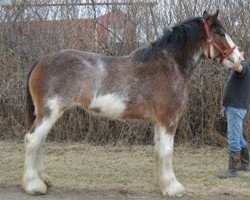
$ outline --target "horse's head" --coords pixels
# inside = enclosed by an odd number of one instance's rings
[[[236,65],[240,63],[242,56],[238,48],[229,36],[225,31],[225,30],[222,26],[218,18],[219,11],[217,10],[215,14],[211,15],[210,15],[205,11],[204,11],[202,20],[204,27],[206,40],[203,51],[205,56],[206,57],[218,63],[222,63],[223,64],[227,67],[232,68]]]

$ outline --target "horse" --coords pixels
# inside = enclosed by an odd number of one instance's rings
[[[26,149],[22,182],[22,188],[30,195],[41,195],[46,193],[50,183],[49,177],[44,172],[42,146],[49,132],[55,123],[66,110],[78,106],[89,112],[115,119],[124,120],[140,120],[154,123],[154,146],[158,184],[162,195],[181,196],[185,194],[185,189],[175,176],[172,164],[174,138],[179,119],[185,108],[188,96],[188,82],[197,64],[203,59],[209,59],[218,64],[222,64],[226,67],[231,68],[240,63],[241,57],[239,49],[228,35],[218,19],[218,9],[213,15],[205,11],[202,16],[190,18],[174,26],[155,41],[132,52],[128,55],[114,57],[95,53],[69,49],[61,50],[41,58],[31,69],[28,75],[27,86],[27,122],[29,130],[25,136],[25,143]]]

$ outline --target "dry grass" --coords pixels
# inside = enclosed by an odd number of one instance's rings
[[[45,166],[52,179],[54,187],[64,190],[80,190],[84,189],[95,190],[100,190],[119,189],[131,192],[137,192],[142,191],[146,192],[159,191],[156,185],[154,167],[153,150],[153,146],[93,146],[86,144],[70,144],[48,143],[45,150],[46,154]],[[175,148],[174,159],[174,166],[176,174],[179,179],[184,185],[190,195],[201,196],[209,195],[215,193],[220,193],[236,195],[250,195],[250,173],[240,172],[240,177],[226,180],[219,180],[216,176],[219,170],[227,167],[227,151],[223,149],[208,147],[197,149],[187,146],[183,147],[179,146]],[[24,145],[11,142],[6,142],[0,141],[0,161],[0,183],[6,186],[15,185],[20,183],[22,173],[24,152]]]

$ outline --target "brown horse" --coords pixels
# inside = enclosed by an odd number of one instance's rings
[[[188,94],[187,89],[188,81],[197,63],[203,58],[209,58],[228,67],[233,67],[240,62],[240,52],[223,28],[217,18],[218,10],[213,16],[204,11],[203,17],[190,19],[175,26],[156,41],[145,47],[140,48],[134,51],[129,55],[121,57],[110,57],[98,54],[73,50],[63,50],[40,59],[31,70],[28,77],[28,96],[27,100],[28,118],[30,125],[30,131],[25,135],[26,149],[25,163],[22,186],[28,194],[45,194],[50,181],[44,173],[42,154],[42,146],[49,131],[64,111],[76,106],[79,106],[88,111],[115,119],[126,120],[135,119],[152,121],[155,125],[155,153],[159,186],[163,195],[167,194],[171,196],[182,196],[186,190],[176,178],[172,165],[172,160],[174,137],[180,117],[184,109]]]

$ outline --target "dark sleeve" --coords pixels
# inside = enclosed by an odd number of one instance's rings
[[[241,61],[240,65],[241,64],[243,68],[241,73],[234,71],[236,72],[234,72],[237,77],[241,77],[244,76],[245,72],[246,74],[246,69],[247,71],[249,67],[249,63],[246,61],[245,60]]]

